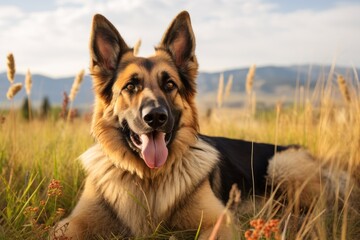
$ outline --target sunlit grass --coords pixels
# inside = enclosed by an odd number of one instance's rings
[[[76,203],[84,175],[80,163],[75,159],[93,143],[89,133],[89,124],[84,121],[76,121],[70,124],[64,122],[44,121],[22,121],[16,114],[11,114],[6,117],[4,124],[0,125],[0,226],[0,239],[37,239],[41,236],[30,234],[34,231],[44,237],[47,232],[40,233],[32,221],[36,219],[36,224],[44,224],[50,227],[56,218],[58,208],[63,208],[67,214]],[[63,186],[62,195],[55,198],[48,199],[47,192],[47,187],[52,179],[60,180]],[[36,212],[26,212],[30,207],[41,209]],[[45,206],[41,205],[42,200],[46,202]]]
[[[47,119],[40,120],[35,118],[30,121],[23,120],[14,108],[7,112],[0,112],[0,118],[5,117],[4,121],[0,120],[0,239],[46,239],[54,223],[65,214],[70,213],[78,199],[84,179],[84,173],[80,164],[76,159],[84,151],[94,143],[90,135],[90,122],[83,119],[77,119],[70,121]],[[236,109],[216,108],[206,117],[201,114],[200,121],[201,133],[282,145],[295,144],[304,146],[321,162],[332,170],[335,175],[341,170],[355,177],[360,183],[360,113],[359,82],[356,78],[352,84],[347,84],[348,91],[345,100],[334,95],[341,93],[335,85],[331,87],[329,81],[335,83],[335,78],[330,78],[309,94],[299,88],[295,95],[299,96],[294,104],[285,106],[281,104],[253,113],[253,109]],[[254,218],[265,224],[275,219],[279,220],[276,233],[287,239],[356,239],[360,234],[360,220],[359,205],[349,205],[349,201],[354,201],[349,194],[356,191],[357,186],[350,183],[340,187],[335,181],[335,188],[345,187],[346,195],[344,199],[340,199],[332,206],[326,206],[322,198],[316,199],[306,212],[297,209],[296,203],[279,200],[270,192],[267,199],[239,203],[237,214],[239,235],[245,240],[246,231],[248,236],[254,226],[249,224]],[[160,229],[148,239],[167,239],[173,235],[191,239],[196,233],[196,229],[180,232],[173,232]],[[61,187],[61,194],[49,195],[49,185],[54,178]],[[189,237],[189,231],[194,234]]]

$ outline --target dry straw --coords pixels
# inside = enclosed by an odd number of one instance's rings
[[[349,103],[351,102],[351,99],[349,89],[346,82],[344,77],[342,75],[338,75],[337,78],[338,85],[341,93],[346,102]]]
[[[226,224],[230,224],[231,219],[229,214],[229,210],[231,209],[235,209],[240,202],[241,198],[241,193],[236,184],[233,184],[229,194],[229,199],[225,207],[225,208],[218,218],[211,233],[211,234],[208,239],[210,240],[214,240],[217,239],[217,235],[219,231],[222,224],[224,224],[224,219],[227,220]]]
[[[256,111],[256,96],[254,91],[253,90],[253,85],[255,76],[256,66],[254,63],[249,69],[246,79],[245,86],[248,98],[248,102],[247,104],[249,113],[250,113],[253,117]]]
[[[22,88],[22,83],[17,83],[12,85],[11,85],[7,93],[7,97],[10,101]]]
[[[227,82],[225,89],[225,99],[229,99],[228,98],[230,95],[231,90],[233,82],[233,75],[230,75]]]
[[[62,106],[60,114],[60,118],[61,117],[65,120],[67,115],[69,100],[68,96],[66,92],[63,92],[63,97]]]
[[[14,57],[12,53],[9,53],[7,56],[7,75],[8,79],[12,85],[13,81],[14,83],[14,78],[16,70],[15,67],[15,62]]]
[[[81,83],[83,80],[85,71],[83,70],[81,70],[77,75],[74,80],[69,96],[70,101],[73,102],[79,90]]]
[[[138,55],[140,47],[141,47],[141,44],[142,42],[140,38],[135,44],[134,48],[133,49],[133,53],[135,56]]]
[[[220,74],[218,87],[217,102],[217,106],[220,108],[222,106],[223,100],[224,84],[224,75],[222,74]]]
[[[25,88],[28,98],[28,108],[29,116],[29,120],[31,120],[32,116],[31,98],[30,97],[32,86],[32,76],[30,71],[28,68],[28,70],[25,77]]]
[[[247,94],[251,94],[253,90],[253,85],[255,74],[256,69],[256,65],[254,63],[249,69],[248,73],[246,77],[246,90]]]
[[[26,92],[28,96],[31,94],[32,82],[32,76],[30,71],[29,68],[26,74],[25,81],[25,86]]]

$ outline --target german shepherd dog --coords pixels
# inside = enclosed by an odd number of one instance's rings
[[[301,200],[308,205],[320,191],[321,182],[329,181],[330,175],[320,171],[319,166],[306,151],[298,147],[255,143],[218,137],[200,135],[197,110],[195,105],[196,79],[198,72],[198,64],[195,52],[195,39],[188,12],[184,11],[175,17],[156,48],[153,56],[146,58],[136,56],[113,25],[103,15],[95,15],[93,19],[90,47],[91,62],[90,67],[95,95],[95,103],[92,124],[92,133],[97,142],[80,157],[87,175],[83,192],[78,203],[70,215],[57,224],[54,231],[54,238],[67,237],[74,239],[86,239],[96,236],[142,237],[152,235],[160,225],[172,230],[181,230],[198,229],[201,221],[200,239],[208,239],[217,220],[224,210],[232,184],[236,184],[245,198],[250,194],[263,195],[270,183],[278,185],[285,191],[290,187],[302,186]],[[218,239],[232,239],[238,237],[224,222],[217,233]]]

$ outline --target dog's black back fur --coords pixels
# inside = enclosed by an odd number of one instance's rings
[[[225,205],[229,198],[229,193],[232,185],[236,183],[241,191],[242,197],[246,198],[255,191],[255,195],[260,195],[264,193],[266,188],[266,178],[269,160],[273,157],[275,153],[283,151],[294,146],[276,146],[271,144],[267,144],[243,141],[243,140],[232,139],[221,137],[213,137],[201,135],[199,137],[210,144],[217,149],[220,155],[220,163],[218,168],[213,170],[214,171],[210,177],[210,181],[214,191],[218,191],[214,187],[214,174],[220,174],[220,185],[218,194]]]

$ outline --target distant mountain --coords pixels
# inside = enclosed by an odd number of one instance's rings
[[[314,88],[316,81],[320,78],[326,80],[330,71],[330,66],[317,66],[319,65],[309,66],[303,65],[299,66],[280,67],[274,66],[257,67],[254,82],[254,89],[257,93],[261,93],[267,96],[272,95],[279,95],[290,96],[294,94],[294,90],[297,85],[302,86],[309,84],[310,88]],[[38,106],[44,97],[48,97],[52,105],[61,105],[63,97],[63,92],[69,93],[74,79],[74,77],[64,78],[59,78],[55,79],[41,75],[34,74],[32,77],[33,83],[31,98],[34,104]],[[197,80],[198,90],[198,98],[201,103],[203,96],[210,95],[214,96],[217,91],[220,73],[224,73],[225,85],[230,75],[233,75],[232,94],[244,94],[245,90],[245,80],[248,72],[248,68],[242,68],[240,69],[233,69],[221,72],[208,73],[204,72],[200,72]],[[85,76],[79,92],[74,102],[74,106],[81,108],[91,108],[93,101],[92,85],[90,76]],[[0,73],[0,108],[9,106],[9,102],[6,98],[6,94],[9,84],[5,73]],[[353,73],[353,69],[345,67],[335,67],[335,73],[344,74]],[[25,91],[22,90],[14,99],[16,105],[20,105],[25,96]],[[21,74],[16,74],[15,78],[15,82],[24,82],[25,75]]]
[[[330,71],[330,66],[318,66],[320,65],[310,66],[301,65],[299,66],[282,67],[274,66],[256,67],[256,71],[254,83],[255,90],[260,90],[261,92],[272,93],[279,87],[286,87],[295,88],[297,84],[304,86],[310,80],[310,87],[313,87],[316,81],[320,77],[327,78]],[[200,73],[198,79],[198,89],[199,93],[204,93],[216,91],[220,74],[224,73],[225,83],[231,74],[234,78],[232,91],[237,92],[241,91],[244,92],[245,88],[246,76],[248,72],[248,68],[243,68],[239,69],[234,69],[222,72],[210,73]],[[336,67],[335,72],[340,74],[344,74],[351,68],[341,67]]]
[[[44,97],[48,97],[52,105],[61,105],[63,98],[63,92],[69,93],[73,83],[74,77],[64,78],[53,78],[41,75],[35,74],[32,77],[33,85],[32,83],[31,100],[35,106],[39,106]],[[80,88],[79,92],[75,99],[74,104],[77,107],[85,108],[91,106],[94,98],[93,97],[91,78],[89,76],[85,76]],[[9,102],[6,97],[6,92],[10,85],[9,81],[7,79],[6,73],[0,73],[0,108],[4,106],[8,106]],[[26,95],[25,91],[22,90],[15,96],[14,101],[16,105],[21,104]],[[22,74],[16,74],[14,82],[18,83],[19,82],[24,83],[25,76]]]

